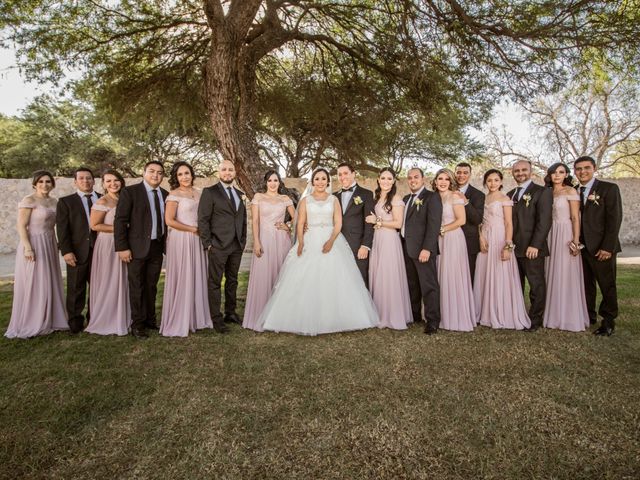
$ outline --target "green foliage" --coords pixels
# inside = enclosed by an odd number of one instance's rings
[[[67,175],[80,165],[87,165],[98,171],[118,163],[122,157],[122,152],[118,144],[112,140],[105,128],[87,105],[68,100],[56,101],[46,95],[35,99],[24,111],[20,118],[2,118],[0,133],[0,171],[3,177],[28,177],[32,171],[41,168],[49,169],[58,175]]]
[[[572,0],[480,1],[434,2],[395,0],[380,2],[371,0],[268,2],[241,0],[171,1],[149,0],[83,0],[68,2],[11,0],[0,7],[0,24],[8,25],[6,40],[18,44],[21,64],[30,78],[60,80],[67,68],[85,71],[85,81],[113,125],[125,125],[132,134],[199,143],[198,149],[217,148],[212,137],[227,139],[219,147],[244,153],[237,158],[253,164],[255,136],[263,140],[263,154],[270,163],[291,162],[291,173],[315,162],[348,159],[373,166],[422,158],[443,162],[470,147],[462,129],[480,119],[496,96],[507,92],[520,99],[530,98],[533,92],[554,90],[591,55],[601,55],[609,61],[634,63],[638,58],[637,40],[640,28],[637,1]],[[217,85],[225,97],[214,100],[204,94],[207,68],[210,73],[228,72]],[[208,169],[214,157],[204,155],[202,166]],[[244,131],[242,138],[227,138]]]

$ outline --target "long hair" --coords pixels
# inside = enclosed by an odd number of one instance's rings
[[[104,176],[108,174],[115,176],[117,180],[119,180],[121,184],[120,191],[126,186],[125,181],[123,177],[117,170],[109,168],[109,169],[104,170],[101,175],[101,178],[104,179]],[[103,184],[102,188],[104,193],[106,193],[106,191]]]
[[[446,174],[450,182],[448,189],[450,191],[455,191],[459,189],[456,182],[454,173],[449,169],[445,168],[441,168],[443,169],[438,170],[435,175],[431,183],[432,190],[437,193],[437,185],[436,181],[439,175]]]
[[[191,186],[193,186],[195,179],[195,175],[193,167],[189,163],[185,161],[179,161],[174,163],[171,169],[169,178],[168,182],[171,189],[177,189],[180,185],[177,176],[179,167],[186,166],[189,170],[192,177],[192,181]],[[159,164],[156,161],[155,164]]]
[[[546,187],[554,187],[551,178],[552,174],[556,172],[559,167],[564,167],[565,171],[567,175],[564,180],[563,183],[564,186],[573,186],[573,179],[570,173],[569,167],[565,163],[561,162],[558,162],[551,165],[547,170],[546,177],[545,175],[544,182]]]
[[[384,167],[379,171],[377,183],[377,187],[374,194],[374,200],[376,203],[380,200],[382,190],[381,189],[379,181],[379,177],[385,172],[388,172],[392,175],[394,182],[390,190],[387,194],[383,205],[383,209],[388,213],[392,211],[392,200],[395,195],[397,190],[397,186],[395,181],[397,176],[394,170],[390,167]]]
[[[280,175],[276,170],[270,169],[265,172],[263,179],[263,187],[265,192],[268,190],[267,185],[268,180],[272,175],[276,175],[279,182],[279,184],[277,192],[278,194],[287,195],[289,194]]]

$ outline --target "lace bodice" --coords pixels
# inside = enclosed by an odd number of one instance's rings
[[[29,235],[53,234],[56,220],[56,210],[55,206],[51,207],[46,207],[25,199],[20,202],[18,206],[20,208],[29,208],[32,210],[29,220],[28,229]]]
[[[375,212],[376,216],[380,217],[384,221],[392,221],[393,219],[392,211],[387,212],[382,202],[378,202],[375,206]],[[394,206],[399,206],[403,207],[405,206],[404,202],[400,199],[399,200],[393,199],[391,203],[393,207]]]
[[[569,201],[579,201],[580,199],[579,195],[575,194],[569,195],[563,195],[555,196],[553,201],[552,216],[554,222],[564,222],[571,223],[570,214],[570,206]]]
[[[263,197],[255,198],[251,201],[252,205],[258,205],[259,209],[260,228],[267,228],[271,227],[275,228],[275,223],[284,221],[286,211],[287,207],[293,205],[292,199],[281,200],[281,199],[274,201],[267,200]]]
[[[442,224],[445,225],[451,223],[455,221],[454,205],[464,205],[464,200],[453,195],[446,201],[443,202]]]
[[[106,212],[105,219],[104,217],[103,223],[107,225],[113,225],[114,221],[116,207],[110,207],[103,205],[99,204],[95,204],[92,206],[92,210],[96,210]]]
[[[310,194],[306,199],[307,224],[309,227],[318,226],[333,226],[333,220],[334,206],[336,200],[333,195],[329,195],[326,200],[320,201],[313,198]]]
[[[169,195],[166,200],[167,202],[172,201],[178,203],[175,219],[182,224],[190,226],[197,226],[198,220],[198,215],[199,195],[194,199],[183,197],[176,195]]]

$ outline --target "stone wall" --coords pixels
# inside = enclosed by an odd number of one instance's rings
[[[16,229],[17,205],[20,199],[32,192],[31,179],[0,179],[0,222],[0,253],[14,253],[18,240]],[[622,194],[624,215],[620,238],[623,245],[640,245],[640,179],[634,178],[612,180],[619,185]],[[56,178],[56,187],[52,194],[57,198],[74,192],[73,180],[68,178]],[[306,186],[306,179],[288,179],[284,182],[290,187],[295,187],[301,194]],[[376,186],[375,180],[365,179],[358,182],[365,187],[373,190]],[[209,179],[198,179],[196,185],[200,188],[210,185],[214,182]],[[399,181],[399,193],[404,194],[409,191],[405,181]],[[513,181],[505,181],[505,190],[513,186]],[[141,179],[127,179],[127,184],[136,183]],[[475,186],[480,187],[481,181],[477,180],[473,182]],[[101,191],[100,181],[98,179],[96,190]],[[334,181],[334,189],[337,189],[337,182]],[[251,240],[246,246],[251,249]],[[162,185],[167,188],[166,182]]]

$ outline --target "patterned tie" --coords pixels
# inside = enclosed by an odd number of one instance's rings
[[[156,239],[158,240],[162,237],[163,233],[163,222],[160,204],[159,193],[157,189],[153,189],[152,192],[153,192],[154,204],[156,215]]]

